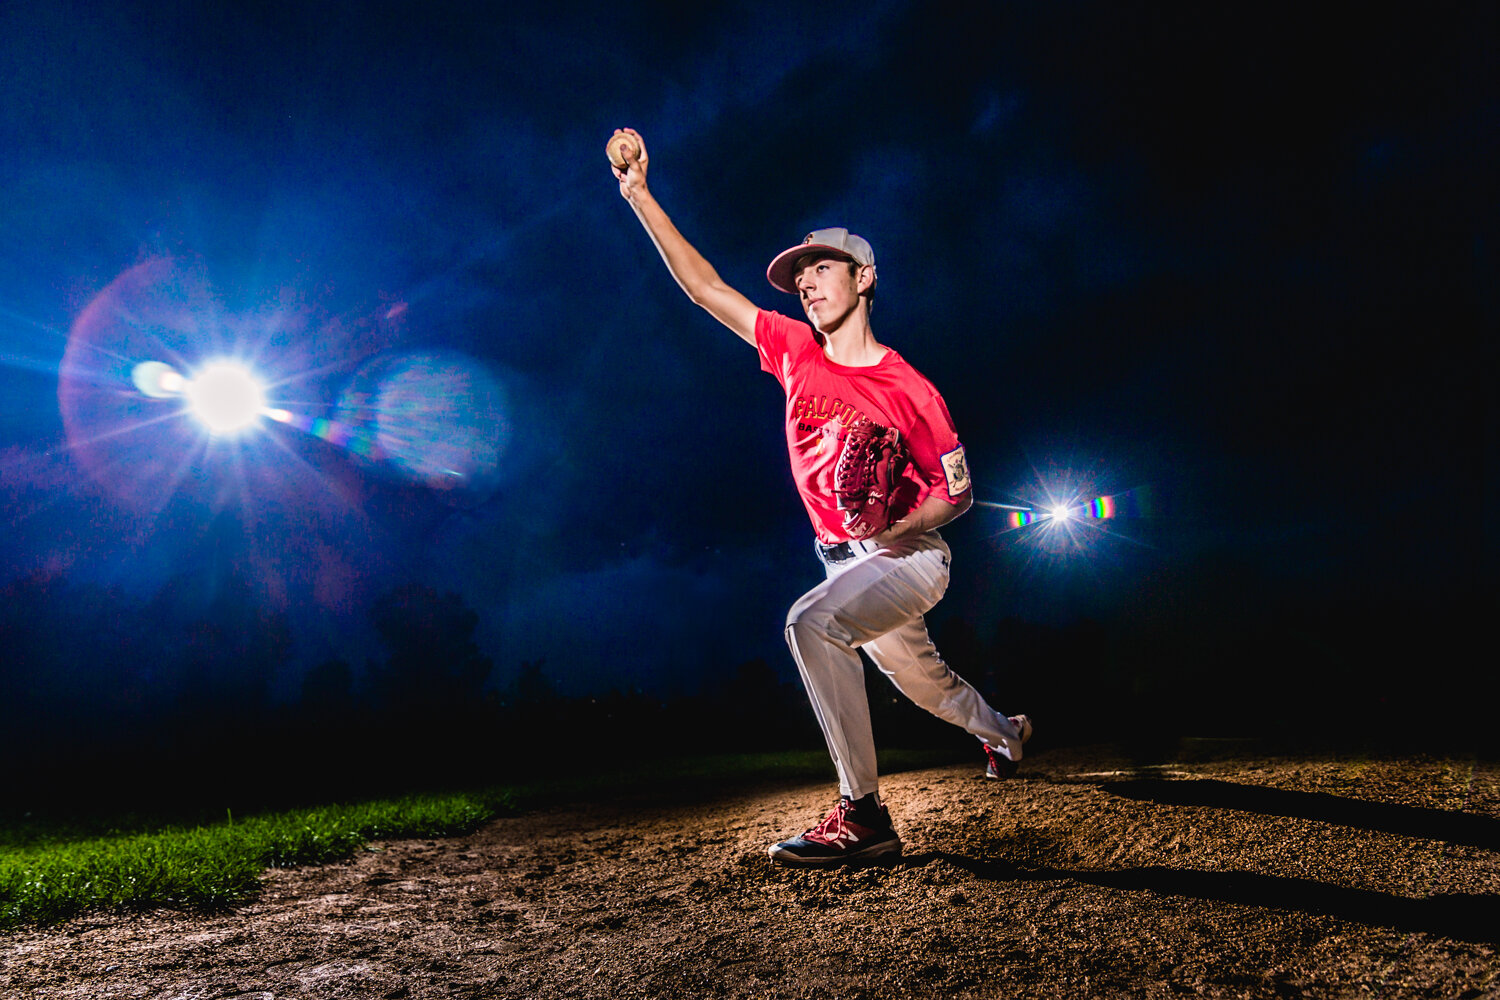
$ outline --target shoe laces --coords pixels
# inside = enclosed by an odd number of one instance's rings
[[[815,827],[807,832],[804,837],[830,843],[841,840],[848,831],[847,813],[851,810],[851,805],[847,800],[841,799],[834,809]]]

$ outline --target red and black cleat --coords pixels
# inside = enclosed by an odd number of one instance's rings
[[[1010,759],[998,749],[984,742],[983,746],[987,759],[986,778],[996,780],[1007,779],[1014,776],[1018,769],[1018,763]],[[1023,715],[1008,717],[1012,725],[1017,729],[1021,744],[1027,743],[1032,734],[1032,726],[1029,716]]]
[[[884,805],[880,805],[878,825],[869,826],[851,819],[852,807],[848,799],[842,799],[820,824],[797,837],[769,847],[769,856],[774,863],[793,866],[824,866],[898,856],[902,849],[902,844],[892,825],[888,810]]]

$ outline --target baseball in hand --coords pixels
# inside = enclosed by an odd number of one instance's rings
[[[608,141],[606,147],[606,154],[611,163],[618,169],[625,169],[627,165],[625,151],[628,147],[638,159],[641,152],[641,144],[635,136],[626,132],[620,132],[613,135]]]

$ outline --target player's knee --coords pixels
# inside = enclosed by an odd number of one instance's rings
[[[789,645],[795,646],[799,639],[811,637],[816,630],[811,624],[811,619],[797,613],[795,607],[787,616],[784,632]]]
[[[828,640],[833,632],[834,616],[813,602],[799,602],[788,611],[785,628],[785,635],[790,646],[811,640]]]

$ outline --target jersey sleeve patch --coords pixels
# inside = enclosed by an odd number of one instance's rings
[[[949,496],[956,497],[967,491],[971,485],[970,476],[963,447],[959,445],[953,450],[941,456],[941,460],[946,478]]]

